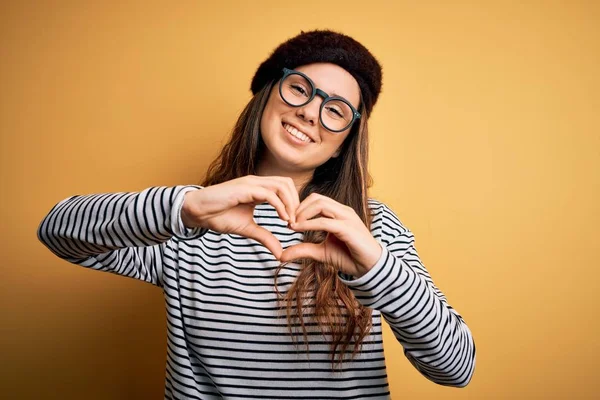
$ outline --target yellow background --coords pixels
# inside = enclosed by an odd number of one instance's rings
[[[600,87],[599,2],[481,2],[275,1],[90,2],[4,1],[0,7],[0,130],[2,275],[0,281],[2,312],[0,358],[3,399],[159,399],[163,396],[166,332],[161,290],[134,280],[89,270],[60,261],[36,240],[37,225],[55,203],[74,194],[143,190],[151,186],[198,183],[250,96],[250,81],[258,64],[281,42],[305,29],[332,28],[356,37],[378,57],[384,68],[383,90],[371,120],[371,167],[376,183],[371,195],[387,203],[415,234],[418,251],[437,284],[471,327],[477,347],[477,366],[471,385],[463,389],[441,387],[423,378],[404,357],[401,347],[387,330],[385,348],[393,399],[592,399],[600,394],[599,310],[600,138]]]

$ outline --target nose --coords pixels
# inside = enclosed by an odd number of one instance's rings
[[[320,108],[322,100],[319,96],[315,96],[312,101],[302,106],[298,107],[296,111],[296,115],[301,118],[305,121],[313,126],[318,124],[319,118]]]

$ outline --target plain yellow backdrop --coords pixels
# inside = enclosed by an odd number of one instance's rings
[[[249,83],[259,63],[282,41],[304,30],[329,27],[354,36],[376,55],[384,67],[383,89],[371,120],[371,171],[376,181],[370,195],[388,204],[415,234],[417,250],[436,283],[471,328],[477,348],[476,370],[470,385],[462,389],[443,387],[426,380],[411,366],[388,329],[384,344],[393,399],[593,399],[600,395],[599,309],[600,139],[600,87],[599,2],[542,2],[340,1],[183,1],[179,2],[5,1],[0,5],[0,130],[2,275],[0,281],[2,313],[0,350],[2,398],[12,399],[160,399],[163,395],[166,334],[164,306],[160,290],[148,284],[72,265],[55,257],[36,238],[37,225],[55,203],[73,194],[136,191],[152,186],[199,183],[250,96]]]

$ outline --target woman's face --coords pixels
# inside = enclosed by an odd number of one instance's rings
[[[272,89],[261,119],[261,135],[265,145],[261,163],[271,171],[277,171],[294,173],[311,172],[331,158],[338,155],[338,151],[350,131],[351,127],[341,132],[332,132],[323,127],[319,120],[320,107],[323,100],[318,94],[310,103],[300,107],[293,107],[284,102],[279,93],[279,81]],[[338,95],[350,101],[354,108],[358,109],[360,98],[360,90],[357,82],[350,73],[335,64],[325,63],[316,63],[294,68],[304,73],[312,80],[317,88],[321,89],[330,96]],[[296,132],[293,128],[310,138],[304,141],[295,137],[289,130]]]

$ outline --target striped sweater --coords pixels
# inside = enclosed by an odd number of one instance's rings
[[[167,356],[164,399],[386,399],[390,397],[382,342],[382,317],[387,321],[410,363],[426,378],[441,385],[463,387],[471,380],[475,364],[475,345],[469,329],[458,312],[449,305],[445,296],[434,284],[415,250],[413,234],[400,221],[391,209],[377,200],[369,199],[369,207],[373,217],[370,231],[383,248],[381,257],[370,271],[358,279],[340,273],[340,280],[351,289],[359,302],[373,310],[372,330],[365,338],[361,352],[352,359],[348,356],[337,371],[331,371],[330,342],[315,326],[308,326],[308,352],[300,329],[289,331],[287,317],[278,307],[273,275],[279,263],[261,243],[235,234],[223,234],[205,229],[184,227],[180,216],[184,194],[191,190],[202,190],[198,185],[151,187],[141,191],[71,196],[57,203],[42,220],[37,231],[38,238],[55,255],[73,264],[138,279],[162,288],[167,312]],[[285,247],[302,242],[303,233],[290,230],[270,204],[264,203],[255,206],[254,221],[272,232]],[[279,273],[278,288],[284,294],[299,272],[299,264],[287,263]]]

